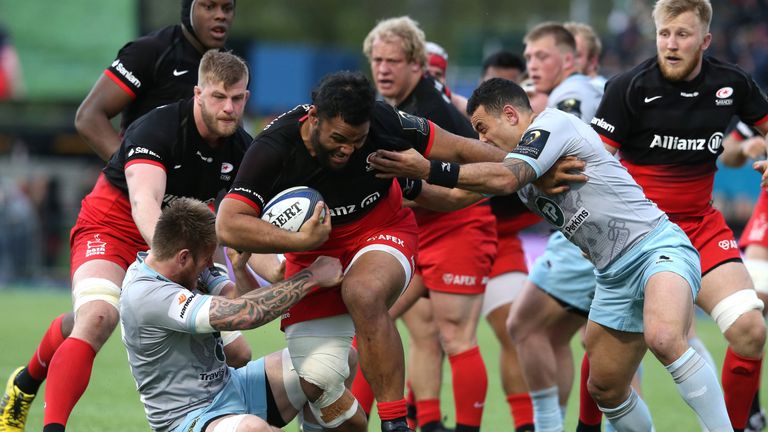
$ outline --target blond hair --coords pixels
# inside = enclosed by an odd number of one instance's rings
[[[164,208],[156,224],[151,246],[153,254],[160,260],[170,259],[183,249],[187,249],[194,255],[198,256],[218,243],[215,230],[215,215],[207,205],[200,201],[192,198],[182,197],[173,201],[168,207]]]
[[[708,32],[710,25],[713,12],[711,4],[709,0],[658,0],[653,8],[652,15],[654,22],[659,23],[663,21],[675,18],[686,12],[693,12],[704,26],[704,33]]]
[[[590,25],[584,23],[571,21],[564,23],[563,26],[576,37],[577,36],[581,36],[587,45],[587,55],[589,59],[599,58],[602,51],[602,44],[600,39],[594,30]]]
[[[408,62],[414,62],[425,68],[427,60],[426,49],[425,35],[416,21],[407,16],[401,16],[380,21],[369,33],[366,37],[363,44],[363,51],[370,62],[373,43],[378,39],[386,41],[392,41],[399,37],[401,46]]]
[[[555,45],[563,52],[569,51],[575,53],[576,51],[576,44],[574,35],[561,24],[556,22],[545,22],[536,26],[527,33],[524,38],[524,43],[527,44],[547,36],[552,36],[555,42]]]
[[[231,53],[217,50],[208,50],[202,57],[198,72],[198,86],[203,87],[207,84],[223,83],[225,88],[229,88],[244,79],[248,80],[249,76],[248,66],[243,59]]]

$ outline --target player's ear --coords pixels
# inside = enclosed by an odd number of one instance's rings
[[[517,109],[513,106],[509,104],[505,104],[502,110],[505,119],[512,125],[516,125],[519,121],[519,113]]]
[[[183,249],[179,251],[178,251],[176,255],[176,259],[178,264],[182,266],[188,265],[188,261],[192,259],[192,255],[189,249]]]
[[[198,101],[202,94],[202,89],[201,87],[196,85],[195,87],[194,85],[194,96],[196,101]]]
[[[311,105],[307,113],[307,114],[312,125],[316,126],[319,120],[319,114],[318,116],[317,108],[313,105]]]

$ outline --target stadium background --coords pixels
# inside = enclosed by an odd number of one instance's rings
[[[4,377],[15,367],[25,362],[51,318],[70,308],[68,277],[68,235],[81,199],[91,188],[102,165],[76,133],[72,124],[77,106],[122,45],[140,35],[178,21],[178,0],[70,0],[55,2],[44,0],[0,0],[0,25],[6,28],[20,57],[26,91],[21,98],[0,102],[0,353],[0,376]],[[324,73],[343,68],[369,71],[361,50],[363,38],[379,18],[408,14],[420,22],[429,39],[442,44],[451,55],[447,82],[457,92],[468,96],[476,84],[483,57],[502,47],[521,53],[522,37],[528,28],[544,20],[576,20],[591,23],[601,35],[604,46],[603,73],[608,77],[631,66],[655,52],[649,0],[539,0],[535,2],[487,0],[394,0],[388,1],[294,0],[240,0],[229,45],[252,64],[251,98],[246,128],[254,134],[274,115],[307,100],[311,87]],[[119,339],[114,336],[96,362],[92,384],[73,414],[72,430],[147,430]],[[715,11],[712,30],[715,39],[709,52],[746,68],[765,89],[768,82],[768,7],[765,0],[712,0]],[[652,359],[646,361],[646,396],[659,430],[695,430],[697,424],[679,398],[666,373]],[[758,175],[748,169],[721,169],[716,177],[716,203],[737,233],[749,216],[758,191]],[[489,397],[483,427],[493,431],[510,422],[498,384],[497,346],[487,326],[481,325],[479,338],[489,371]],[[247,334],[256,354],[282,347],[282,336],[275,325]],[[700,319],[699,332],[719,363],[725,347],[715,325],[707,319]],[[29,430],[40,430],[42,401],[33,405]],[[444,382],[443,410],[451,419],[450,373]],[[572,399],[565,425],[572,431],[577,401]],[[530,251],[535,255],[541,246],[533,233]]]

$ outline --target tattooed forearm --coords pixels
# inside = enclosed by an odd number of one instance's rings
[[[276,283],[270,286],[257,289],[248,293],[237,299],[228,299],[216,296],[212,299],[209,316],[211,325],[218,330],[241,330],[254,328],[265,324],[280,316],[301,299],[312,287],[311,280],[311,271],[303,270],[287,280]]]
[[[516,190],[536,179],[536,174],[531,165],[524,161],[516,158],[509,158],[504,161],[505,166],[513,175],[516,182]]]

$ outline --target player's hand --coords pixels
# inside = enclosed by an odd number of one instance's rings
[[[559,194],[570,189],[569,183],[585,183],[589,178],[582,173],[586,166],[586,162],[574,156],[567,156],[559,159],[555,163],[547,172],[533,183],[537,188],[546,194],[551,195]]]
[[[753,160],[761,160],[766,159],[766,151],[767,153],[766,140],[761,136],[757,136],[744,140],[740,145],[742,154],[746,157]]]
[[[752,167],[754,169],[762,174],[761,187],[768,190],[768,161],[764,160],[760,160],[762,161],[757,161],[753,163]]]
[[[325,256],[319,256],[308,268],[312,274],[312,278],[315,284],[321,287],[331,287],[340,284],[343,278],[343,273],[340,261],[336,258]]]
[[[328,240],[331,230],[331,219],[330,212],[324,202],[321,201],[316,204],[312,217],[301,226],[299,232],[303,237],[302,245],[304,250],[311,250],[317,248]]]
[[[226,248],[226,253],[232,265],[233,270],[243,270],[245,269],[249,259],[251,256],[251,252],[240,252],[232,248]]]
[[[398,151],[379,150],[370,156],[368,161],[374,169],[380,171],[375,175],[379,178],[408,177],[415,179],[425,179],[429,176],[430,166],[430,162],[414,148],[402,151]]]

